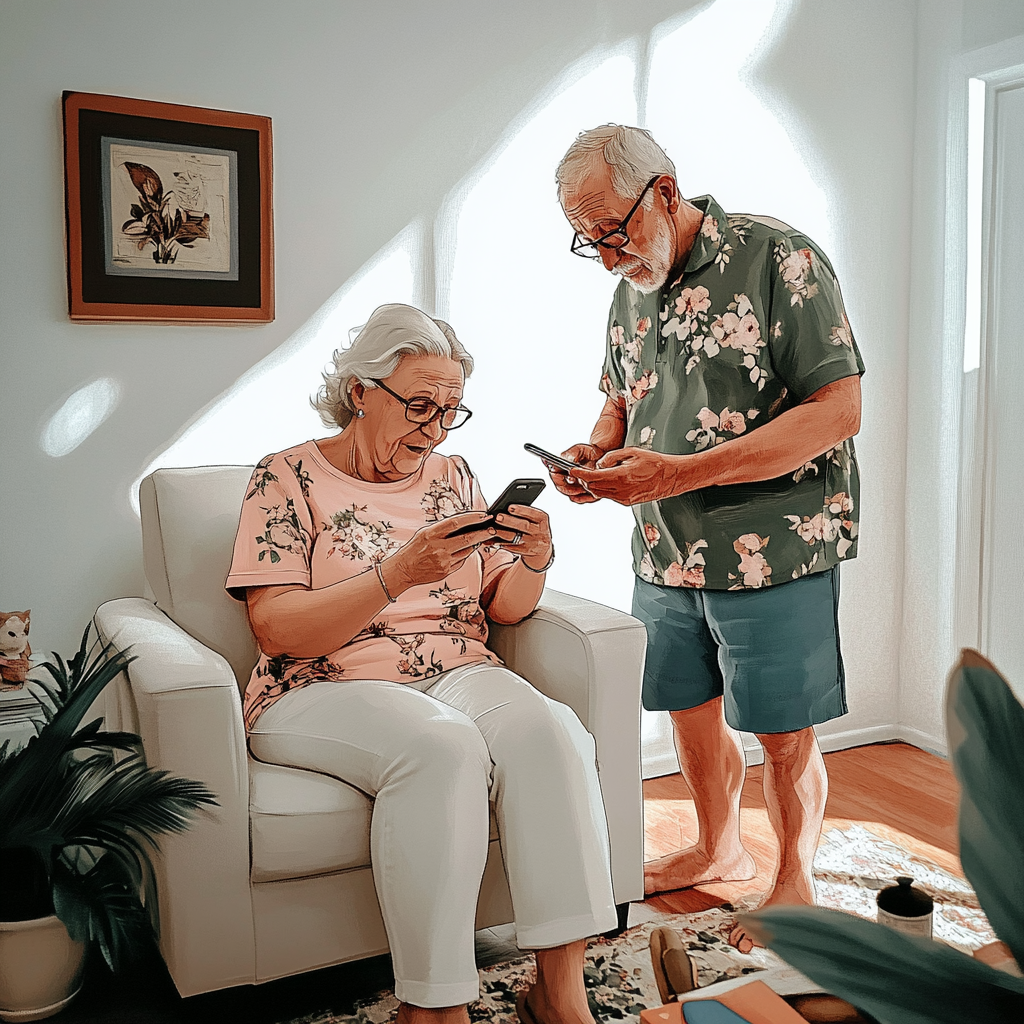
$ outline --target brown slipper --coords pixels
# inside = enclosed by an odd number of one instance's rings
[[[658,927],[650,933],[650,946],[653,972],[663,1004],[675,1001],[676,996],[697,989],[697,974],[695,965],[687,953],[677,932],[669,927]]]
[[[518,1018],[522,1024],[539,1024],[527,1005],[527,1001],[528,990],[523,990],[517,993],[515,1005]]]

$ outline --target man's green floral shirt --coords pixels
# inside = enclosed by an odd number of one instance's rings
[[[704,214],[703,224],[683,272],[659,291],[645,296],[621,281],[612,302],[602,390],[625,401],[628,425],[625,444],[670,454],[694,454],[751,432],[810,396],[823,386],[864,371],[829,260],[813,242],[785,224],[767,218],[725,214],[710,196],[691,200]],[[825,570],[857,555],[859,476],[852,440],[847,440],[790,474],[757,483],[712,487],[633,507],[637,525],[633,539],[634,572],[643,579],[659,585],[726,590],[757,588]]]

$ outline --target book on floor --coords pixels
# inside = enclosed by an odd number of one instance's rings
[[[640,1018],[642,1024],[806,1024],[805,1020],[777,994],[762,981],[752,980],[746,983],[717,994],[710,998],[701,998],[700,990],[689,994],[687,999],[660,1007],[641,1011]]]

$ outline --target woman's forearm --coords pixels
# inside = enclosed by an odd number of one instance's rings
[[[520,621],[534,611],[543,591],[546,574],[527,570],[520,559],[508,568],[502,575],[495,590],[493,597],[486,607],[487,616],[493,622],[501,624],[513,624]]]
[[[324,588],[313,590],[300,585],[252,587],[247,590],[247,604],[250,622],[261,651],[269,657],[315,658],[328,655],[348,643],[389,604],[376,571],[371,568],[359,575]],[[389,588],[399,585],[389,579],[389,572],[381,565]],[[391,590],[391,596],[397,598],[398,594]]]

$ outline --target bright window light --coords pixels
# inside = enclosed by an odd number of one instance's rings
[[[783,220],[806,234],[834,258],[833,234],[829,224],[826,196],[775,114],[766,108],[745,78],[752,61],[790,15],[793,0],[720,0],[659,38],[653,48],[647,100],[648,127],[675,163],[682,193],[687,196],[711,193],[726,211],[768,216]],[[696,92],[700,103],[683,105],[685,97]]]
[[[964,372],[968,373],[979,368],[981,347],[981,266],[983,187],[985,136],[985,108],[986,90],[985,81],[971,78],[968,84],[968,126],[966,286],[964,348]]]
[[[47,423],[42,432],[39,443],[42,451],[54,458],[63,457],[77,448],[110,416],[120,401],[123,389],[119,381],[106,377],[79,388],[68,398]]]
[[[447,441],[446,450],[464,455],[479,477],[486,497],[494,498],[513,477],[547,477],[541,462],[522,450],[526,441],[557,452],[588,438],[604,400],[599,390],[608,305],[616,282],[599,264],[573,256],[568,249],[573,233],[557,202],[554,176],[559,160],[580,131],[608,122],[635,123],[634,59],[624,52],[571,70],[560,89],[506,142],[505,147],[442,212],[438,235],[454,239],[452,268],[439,267],[440,279],[450,272],[449,320],[476,360],[476,368],[466,390],[466,403],[475,411],[471,424]],[[583,508],[571,504],[549,488],[537,503],[550,514],[559,556],[548,577],[551,585],[620,608],[630,608],[633,583],[627,545],[634,518],[629,510],[605,500]]]

